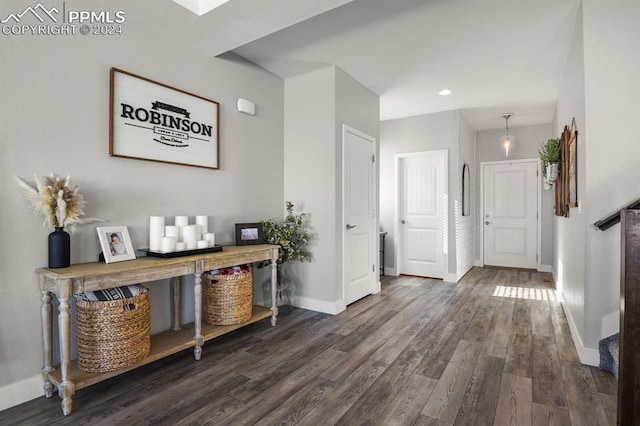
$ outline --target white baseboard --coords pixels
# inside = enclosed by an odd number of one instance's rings
[[[295,296],[295,306],[301,308],[310,310],[334,315],[338,314],[346,309],[346,304],[344,300],[333,302],[324,301],[300,296]]]
[[[44,397],[43,382],[43,378],[41,374],[15,383],[0,387],[0,411],[4,410],[23,403],[39,397]]]
[[[458,281],[458,279],[457,274],[453,274],[447,273],[443,278],[444,281],[452,283],[457,283]]]
[[[599,353],[598,349],[594,348],[585,347],[581,338],[580,334],[570,311],[566,305],[566,301],[562,293],[562,298],[561,303],[570,328],[572,338],[578,354],[581,363],[592,366],[597,367],[599,366]]]
[[[481,260],[475,259],[474,262],[474,266],[479,267],[480,267],[484,266],[483,262],[479,261]]]
[[[612,312],[604,317],[601,322],[601,335],[603,339],[619,332],[620,328],[620,313],[619,309],[613,312]]]
[[[398,276],[398,274],[395,268],[389,267],[385,267],[384,270],[385,275],[392,276]]]
[[[540,272],[546,272],[553,273],[553,269],[552,265],[547,265],[541,264],[537,270]]]

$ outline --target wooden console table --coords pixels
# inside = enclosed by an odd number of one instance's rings
[[[42,268],[37,269],[41,293],[41,315],[43,334],[43,365],[44,393],[47,398],[52,397],[54,385],[62,399],[61,406],[65,416],[72,412],[72,397],[75,391],[147,364],[190,347],[194,347],[195,360],[200,360],[203,342],[271,316],[271,324],[275,327],[277,314],[276,299],[276,262],[278,258],[278,245],[255,245],[250,246],[227,246],[220,252],[165,259],[152,257],[144,257],[129,261],[107,264],[98,262],[78,264],[56,269]],[[190,274],[195,276],[194,297],[195,322],[183,328],[179,324],[180,288],[180,279],[173,279],[173,325],[171,329],[152,337],[151,351],[148,357],[130,366],[114,371],[103,373],[89,373],[78,370],[76,363],[71,361],[71,334],[69,305],[70,299],[74,294],[134,284],[184,276]],[[252,318],[245,323],[228,326],[213,326],[202,324],[202,273],[219,268],[271,260],[271,288],[272,304],[271,309],[254,305]],[[59,300],[58,326],[59,330],[60,366],[53,366],[53,324],[52,293]]]

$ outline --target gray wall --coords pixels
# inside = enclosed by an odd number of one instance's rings
[[[456,194],[458,161],[457,154],[458,122],[458,111],[447,111],[440,113],[383,121],[380,126],[380,184],[381,228],[388,233],[385,244],[385,266],[397,272],[395,262],[395,246],[397,242],[394,233],[394,208],[395,204],[394,173],[395,155],[401,153],[436,150],[445,149],[449,151],[449,179],[448,194]],[[450,215],[449,220],[449,233],[448,248],[449,255],[448,274],[456,274],[456,256],[455,215]],[[449,197],[449,211],[453,211],[454,207],[455,197]]]
[[[553,137],[552,127],[550,123],[538,125],[515,127],[509,127],[510,134],[516,137],[516,147],[508,158],[513,160],[524,159],[539,159],[538,151],[540,144]],[[479,166],[481,162],[507,160],[499,142],[500,137],[505,135],[506,129],[500,129],[476,132],[476,181],[480,186],[480,177],[481,171]],[[541,212],[542,243],[541,264],[545,267],[550,268],[553,262],[553,227],[552,223],[554,195],[553,189],[547,190],[542,189]],[[480,232],[482,232],[482,212],[479,211],[476,217],[476,251],[477,261],[480,262]],[[478,186],[476,206],[480,207],[480,191]]]
[[[584,362],[584,355],[580,349],[583,345],[585,309],[585,279],[586,257],[585,243],[586,223],[584,203],[587,199],[586,176],[586,151],[587,131],[585,119],[585,90],[583,30],[582,7],[578,15],[554,117],[554,134],[560,135],[565,125],[569,125],[574,117],[579,132],[577,154],[578,164],[577,168],[578,190],[582,214],[579,209],[572,208],[568,218],[554,216],[554,241],[553,245],[554,255],[554,273],[557,287],[563,294],[565,301],[565,312],[572,327],[573,338]],[[616,237],[619,229],[608,232],[604,237]]]
[[[337,313],[344,308],[342,289],[342,238],[343,234],[342,217],[342,125],[346,124],[379,139],[379,98],[342,70],[332,65],[321,69],[285,80],[285,198],[299,204],[310,214],[309,226],[312,236],[309,247],[313,258],[311,263],[295,264],[288,266],[299,284],[296,293],[296,305],[329,313]]]
[[[458,153],[457,178],[455,208],[456,221],[456,259],[457,265],[456,274],[458,279],[462,278],[474,265],[475,255],[475,227],[477,212],[475,201],[476,188],[478,184],[475,174],[476,167],[475,158],[476,145],[475,140],[475,132],[467,122],[462,114],[458,112]],[[465,163],[469,166],[470,215],[466,216],[462,216],[462,179],[463,167]]]
[[[281,216],[283,200],[283,80],[232,55],[213,59],[165,36],[148,30],[144,23],[144,3],[116,1],[109,3],[109,8],[127,10],[127,20],[124,35],[107,37],[73,36],[3,36],[0,60],[0,108],[1,178],[0,193],[3,208],[0,218],[0,233],[11,245],[0,245],[0,269],[4,276],[0,290],[0,393],[5,404],[8,384],[24,391],[17,397],[23,400],[41,395],[40,371],[42,364],[40,313],[40,294],[34,268],[47,265],[47,230],[32,212],[12,176],[18,176],[31,180],[34,174],[40,176],[53,172],[63,175],[72,174],[72,183],[78,184],[87,201],[86,216],[99,216],[110,221],[104,225],[128,225],[135,248],[146,247],[149,215],[206,214],[220,244],[234,242],[234,223]],[[220,171],[120,158],[108,157],[109,119],[109,69],[113,66],[218,101],[220,105]],[[100,249],[94,225],[86,225],[72,236],[72,263],[94,261]],[[170,326],[168,283],[152,283],[152,329],[157,332]],[[258,115],[252,117],[236,113],[235,102],[239,96],[256,102]],[[3,10],[24,8],[24,1],[11,1]],[[185,318],[193,315],[185,301]],[[184,288],[189,293],[190,280]]]
[[[619,326],[620,280],[620,225],[603,232],[591,225],[596,221],[638,198],[639,164],[640,122],[636,119],[640,113],[640,88],[637,77],[640,73],[640,40],[637,36],[636,24],[640,18],[640,3],[618,0],[606,4],[593,0],[585,0],[578,15],[554,120],[555,131],[558,132],[575,117],[578,130],[578,208],[570,209],[569,218],[556,218],[554,247],[556,260],[554,266],[557,281],[563,292],[573,336],[582,362],[598,365],[598,340],[616,332]]]
[[[585,168],[585,193],[578,187],[578,198],[583,200],[586,231],[585,314],[584,345],[596,349],[598,340],[612,332],[610,323],[604,322],[605,318],[615,318],[619,304],[619,277],[620,243],[618,226],[604,233],[595,229],[591,224],[602,217],[640,197],[640,191],[637,184],[640,180],[640,119],[640,103],[640,86],[637,79],[640,74],[640,38],[638,34],[637,24],[640,20],[640,2],[619,0],[605,3],[593,0],[584,0],[583,5],[584,27],[585,127],[578,127],[585,130],[584,145],[586,149]]]
[[[285,177],[284,190],[285,198],[291,201],[309,214],[309,228],[311,235],[309,250],[313,259],[310,263],[290,266],[299,283],[295,295],[297,302],[304,300],[315,300],[331,304],[337,300],[335,283],[337,274],[335,255],[338,243],[335,238],[336,222],[335,216],[337,175],[335,129],[336,124],[335,111],[335,67],[331,66],[285,80],[285,139]]]

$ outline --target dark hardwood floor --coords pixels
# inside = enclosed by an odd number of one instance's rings
[[[358,301],[337,317],[299,309],[279,318],[278,326],[273,329],[267,319],[205,344],[201,361],[194,361],[191,349],[75,393],[72,415],[63,417],[57,397],[49,399],[42,397],[0,413],[0,424],[52,425],[63,424],[138,424],[195,425],[205,424],[398,425],[615,425],[617,383],[611,374],[579,363],[563,310],[554,292],[550,274],[523,270],[486,267],[473,269],[457,284],[411,277],[384,277],[381,292]]]

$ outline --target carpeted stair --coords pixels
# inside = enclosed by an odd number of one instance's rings
[[[619,351],[619,332],[613,335],[599,341],[599,349],[600,361],[599,368],[611,372],[618,379]]]

